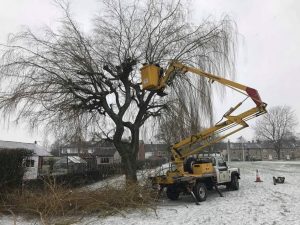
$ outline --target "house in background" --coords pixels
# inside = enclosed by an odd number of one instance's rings
[[[229,153],[231,161],[243,161],[243,160],[247,161],[268,160],[277,160],[278,158],[277,154],[274,149],[273,143],[263,142],[248,142],[238,142],[229,144]],[[283,160],[300,159],[300,143],[296,142],[294,143],[283,143],[281,150],[281,159]],[[228,157],[228,149],[223,150],[224,154]]]
[[[97,165],[103,164],[107,164],[120,163],[121,159],[120,155],[117,151],[113,144],[108,142],[82,142],[80,143],[74,143],[67,145],[61,146],[59,151],[59,155],[62,156],[78,156],[87,161],[88,163],[88,168],[90,164],[91,166],[92,165],[92,161],[95,160]],[[145,150],[143,141],[140,141],[139,146],[139,151],[137,156],[137,160],[144,160],[145,158]]]
[[[168,158],[170,153],[169,152],[169,145],[165,144],[156,144],[150,143],[152,144],[144,144],[145,157],[146,159],[150,159],[154,160],[159,159]]]
[[[76,143],[75,142],[61,146],[59,150],[59,156],[71,155],[72,156],[83,154],[91,154],[94,152],[96,144],[98,143],[83,141]]]
[[[25,160],[26,171],[24,175],[24,180],[37,179],[41,174],[42,169],[44,162],[44,158],[47,157],[51,156],[51,155],[44,147],[40,146],[35,142],[36,143],[26,143],[20,142],[4,141],[0,140],[0,150],[3,149],[11,149],[11,151],[13,151],[17,149],[23,149],[31,151],[34,154]]]
[[[121,157],[119,153],[117,152],[116,148],[111,146],[109,147],[103,147],[99,146],[101,147],[96,147],[94,152],[93,153],[96,159],[97,165],[104,164],[110,164],[121,163]]]

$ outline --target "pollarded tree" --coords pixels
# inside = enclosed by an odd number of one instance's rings
[[[58,3],[64,14],[59,27],[54,30],[47,28],[37,34],[28,29],[11,37],[9,43],[4,46],[0,75],[7,85],[4,90],[6,94],[0,97],[0,107],[5,114],[14,111],[18,112],[18,119],[27,119],[34,126],[47,123],[47,129],[72,129],[72,121],[77,121],[89,128],[99,129],[106,139],[112,141],[119,153],[125,166],[126,177],[130,180],[136,181],[136,159],[139,148],[139,135],[141,126],[150,118],[159,116],[166,107],[167,101],[157,95],[156,91],[142,91],[139,70],[142,63],[159,63],[162,67],[166,67],[170,59],[176,59],[188,64],[201,67],[206,70],[220,74],[228,74],[233,67],[234,55],[234,24],[227,18],[215,22],[208,19],[197,25],[190,24],[185,5],[178,1],[161,1],[157,0],[131,1],[112,0],[103,2],[103,13],[94,19],[94,29],[88,33],[84,33],[70,15],[68,4]],[[180,83],[179,79],[172,84]]]
[[[282,144],[293,137],[295,127],[297,124],[297,120],[295,115],[291,108],[287,106],[277,106],[269,109],[267,114],[266,114],[256,122],[255,129],[256,136],[260,139],[267,141],[272,143],[276,152],[278,159],[281,159],[281,152]]]

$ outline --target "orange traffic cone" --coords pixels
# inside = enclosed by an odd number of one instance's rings
[[[255,182],[263,182],[260,177],[259,175],[258,168],[256,171],[256,178]]]

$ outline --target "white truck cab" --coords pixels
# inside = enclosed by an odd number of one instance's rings
[[[230,168],[227,164],[223,157],[219,156],[213,156],[212,159],[212,163],[213,163],[216,174],[217,184],[220,185],[224,184],[228,187],[232,187],[235,190],[239,189],[239,184],[238,179],[240,179],[240,170],[237,168]]]

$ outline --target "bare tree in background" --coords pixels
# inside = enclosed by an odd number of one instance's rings
[[[285,141],[290,139],[293,137],[294,133],[295,126],[297,125],[297,120],[295,115],[291,108],[287,106],[277,106],[269,109],[267,114],[266,114],[256,122],[255,128],[254,126],[256,136],[262,140],[264,140],[273,143],[274,149],[276,152],[278,159],[281,159],[281,151],[282,145]]]
[[[17,120],[26,119],[34,128],[46,123],[46,130],[71,129],[73,122],[79,120],[87,129],[101,133],[102,137],[112,142],[120,154],[125,168],[126,179],[136,181],[136,160],[139,147],[140,128],[150,117],[159,117],[170,100],[158,96],[156,91],[142,91],[139,70],[142,63],[159,63],[162,67],[166,67],[170,59],[176,59],[190,65],[199,66],[208,71],[220,74],[231,74],[234,64],[234,24],[227,17],[217,22],[208,19],[197,25],[191,25],[185,5],[178,1],[161,1],[157,0],[135,1],[104,1],[103,13],[94,19],[94,29],[88,33],[84,33],[71,16],[68,4],[58,2],[59,7],[64,11],[64,17],[55,31],[45,27],[40,33],[35,33],[28,29],[11,37],[8,45],[2,45],[3,49],[0,77],[7,84],[4,88],[4,93],[0,98],[0,108],[7,116],[12,112],[17,112]],[[179,78],[174,84],[182,82]]]

